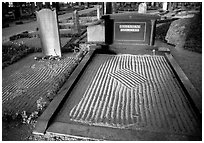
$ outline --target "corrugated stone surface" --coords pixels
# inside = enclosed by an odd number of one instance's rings
[[[96,73],[89,73],[96,76],[89,82],[81,100],[70,110],[69,116],[72,121],[98,126],[102,126],[116,128],[121,128],[137,130],[146,130],[160,132],[165,132],[169,133],[195,135],[199,130],[196,116],[181,87],[167,62],[163,56],[151,56],[145,55],[141,56],[137,55],[97,55],[97,59],[102,63],[96,71]]]

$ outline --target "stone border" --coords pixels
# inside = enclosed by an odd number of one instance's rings
[[[69,92],[71,91],[75,84],[78,80],[79,79],[81,74],[82,74],[83,70],[88,64],[91,58],[94,54],[95,52],[95,48],[89,51],[89,52],[83,59],[68,79],[68,80],[59,91],[57,96],[55,97],[58,97],[53,99],[53,100],[48,107],[43,113],[37,120],[37,124],[33,133],[34,134],[44,135],[45,132],[52,120],[57,113],[60,109],[61,106],[66,99],[68,95]]]
[[[202,119],[202,96],[199,95],[199,94],[193,85],[183,71],[171,54],[169,54],[165,53],[165,57],[167,60],[167,61],[171,67],[179,82],[183,89],[186,94],[187,99],[188,99],[195,110],[197,114],[199,117],[199,119]]]

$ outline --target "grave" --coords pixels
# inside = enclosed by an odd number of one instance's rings
[[[105,21],[105,45],[91,46],[89,52],[83,59],[69,79],[58,93],[58,98],[54,99],[44,113],[39,118],[34,133],[37,134],[55,134],[69,136],[75,136],[83,138],[91,138],[105,140],[201,140],[201,122],[202,104],[199,100],[197,92],[174,59],[168,52],[167,48],[159,48],[164,51],[160,56],[156,52],[152,54],[147,53],[141,54],[138,49],[145,51],[143,47],[154,48],[154,34],[156,21],[159,17],[154,15],[144,14],[126,13],[124,14],[116,14],[106,15],[102,17]],[[119,53],[115,50],[110,51],[103,50],[109,46],[114,46],[117,50],[120,47],[126,48]],[[132,52],[129,48],[130,44],[133,48]]]

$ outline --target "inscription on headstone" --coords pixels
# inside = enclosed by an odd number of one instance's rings
[[[114,29],[115,30],[114,35],[114,39],[117,41],[145,41],[146,27],[146,22],[115,22]]]

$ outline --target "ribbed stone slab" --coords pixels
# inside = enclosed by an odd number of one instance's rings
[[[85,85],[87,87],[82,94],[83,95],[79,101],[75,104],[67,114],[69,114],[69,119],[75,122],[92,125],[123,129],[144,130],[160,132],[167,132],[167,133],[195,135],[198,131],[197,117],[191,105],[186,98],[184,93],[172,70],[166,60],[163,56],[133,55],[99,55],[94,60],[100,61],[101,65],[96,69],[90,64],[94,70],[87,72],[91,75],[83,75],[85,76],[96,75]],[[137,79],[141,79],[141,82]],[[65,114],[65,111],[61,116]]]
[[[108,74],[120,82],[125,86],[129,88],[134,88],[138,86],[140,84],[146,81],[146,78],[140,74],[137,73],[131,70],[127,69],[122,69],[117,71],[113,73]]]

